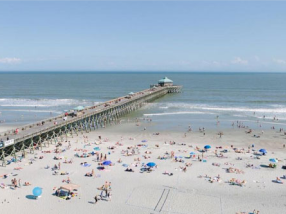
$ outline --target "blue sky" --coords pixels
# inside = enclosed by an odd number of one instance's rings
[[[286,2],[171,2],[132,2],[125,2],[0,2],[0,71],[271,71],[286,72]]]

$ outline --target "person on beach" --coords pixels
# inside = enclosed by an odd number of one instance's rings
[[[107,181],[106,181],[104,185],[105,197],[107,197],[108,193],[108,189],[109,185]]]
[[[107,193],[108,200],[111,201],[111,192],[110,189]]]
[[[99,200],[102,198],[98,195],[97,194],[94,198],[95,202],[94,204],[96,204],[98,201]]]

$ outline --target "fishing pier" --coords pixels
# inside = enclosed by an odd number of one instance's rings
[[[149,89],[134,93],[130,93],[126,96],[117,98],[94,106],[84,108],[76,113],[64,113],[55,117],[46,119],[36,123],[20,127],[17,131],[7,131],[4,133],[0,133],[0,139],[3,139],[0,143],[0,159],[2,162],[2,166],[6,166],[7,162],[7,157],[11,155],[10,159],[16,162],[18,152],[24,152],[28,151],[29,153],[33,154],[36,149],[42,150],[43,147],[49,147],[50,144],[57,144],[57,142],[64,140],[64,137],[72,136],[84,131],[87,132],[101,128],[116,122],[121,117],[131,112],[136,110],[146,104],[169,93],[180,93],[182,86],[175,86],[171,80],[166,77],[159,81],[157,85],[151,85]]]

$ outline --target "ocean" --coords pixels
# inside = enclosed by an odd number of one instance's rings
[[[175,85],[183,85],[182,93],[167,95],[146,106],[130,115],[130,117],[150,117],[157,126],[158,130],[163,129],[177,129],[190,126],[194,129],[201,127],[208,129],[232,128],[232,123],[239,121],[245,125],[254,128],[267,129],[273,126],[286,129],[286,73],[255,73],[189,72],[73,72],[1,72],[0,77],[0,126],[17,125],[27,124],[60,114],[79,105],[89,106],[134,92],[149,88],[151,84],[156,84],[158,80],[166,76],[174,81]]]

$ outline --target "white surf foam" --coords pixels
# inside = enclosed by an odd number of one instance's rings
[[[43,113],[50,113],[50,112],[58,114],[64,113],[60,111],[49,110],[51,111],[47,110],[34,110],[18,109],[13,109],[11,110],[4,110],[2,111],[9,112],[28,112]]]
[[[264,108],[266,107],[261,108],[245,107],[230,107],[218,106],[203,104],[197,104],[179,103],[159,103],[159,108],[174,109],[187,109],[202,110],[220,112],[249,112],[254,113],[252,112],[263,113],[273,113],[271,114],[280,113],[286,113],[286,106],[284,105],[276,105],[274,104],[269,106],[269,108]]]
[[[67,99],[24,99],[18,98],[20,99],[14,98],[6,98],[4,99],[0,99],[0,106],[5,107],[47,107],[66,106],[85,105],[89,105],[96,104],[99,102],[94,102],[85,100]]]
[[[157,116],[172,115],[176,115],[191,114],[214,114],[214,113],[198,112],[170,112],[166,113],[156,113],[148,114],[144,114],[144,116]]]

